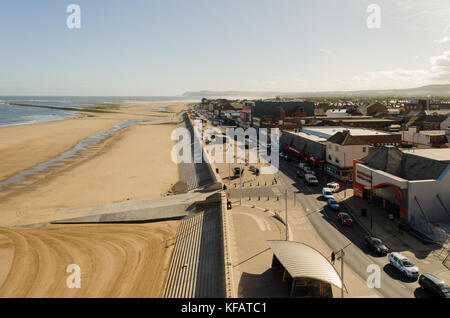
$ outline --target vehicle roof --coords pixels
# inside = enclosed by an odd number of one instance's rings
[[[322,189],[324,190],[322,191],[330,191],[330,192],[333,190],[327,187],[326,187]]]
[[[441,284],[446,282],[436,276],[430,273],[426,273],[421,275],[424,276],[431,280],[432,281],[437,284]]]
[[[409,260],[407,257],[397,252],[395,252],[391,253],[391,254],[402,260]]]

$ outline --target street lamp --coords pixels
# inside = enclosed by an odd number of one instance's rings
[[[341,254],[340,255],[337,259],[341,261],[341,298],[344,298],[344,258],[345,254],[344,249],[341,249],[341,250],[337,252]]]

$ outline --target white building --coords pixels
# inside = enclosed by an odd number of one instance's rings
[[[444,130],[425,130],[421,131],[415,127],[411,127],[406,131],[401,131],[402,137],[402,141],[411,145],[418,148],[427,148],[431,147],[435,145],[438,146],[448,142]]]
[[[351,135],[349,130],[345,130],[342,132],[338,132],[327,140],[326,145],[326,161],[327,165],[326,168],[327,174],[341,181],[353,181],[353,159],[359,159],[368,155],[369,147],[368,143],[357,137]]]

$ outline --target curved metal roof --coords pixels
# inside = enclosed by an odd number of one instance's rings
[[[277,258],[293,278],[311,278],[326,282],[342,289],[342,282],[340,277],[335,269],[323,255],[315,249],[305,244],[291,241],[266,241],[272,250]]]

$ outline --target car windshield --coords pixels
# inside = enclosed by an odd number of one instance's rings
[[[405,267],[413,267],[414,265],[413,263],[408,260],[403,260],[402,262]]]
[[[371,239],[373,240],[374,245],[382,245],[382,241],[379,239],[375,238]]]
[[[446,284],[440,284],[439,287],[443,293],[450,293],[450,287]]]
[[[345,214],[342,214],[342,218],[345,219],[349,219],[350,218],[349,215]]]
[[[324,191],[325,195],[332,195],[332,192],[330,191]]]
[[[336,200],[332,199],[330,199],[329,202],[331,204],[335,204],[338,202]]]

